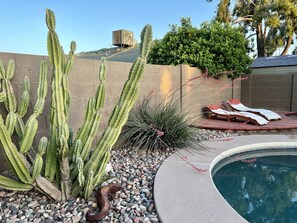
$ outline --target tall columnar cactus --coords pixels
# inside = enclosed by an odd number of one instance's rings
[[[110,152],[118,137],[132,107],[137,97],[140,79],[144,70],[148,53],[150,49],[152,38],[152,30],[150,25],[145,26],[141,34],[140,57],[134,62],[119,99],[108,121],[108,126],[91,154],[94,138],[98,131],[101,114],[105,99],[106,62],[103,58],[99,71],[99,84],[95,96],[89,99],[83,125],[76,135],[76,139],[72,140],[72,131],[67,124],[69,115],[70,95],[68,88],[68,76],[74,64],[76,44],[71,42],[69,56],[65,56],[55,29],[56,23],[54,13],[47,8],[46,13],[46,22],[48,29],[47,44],[49,59],[53,72],[51,87],[50,136],[49,143],[45,137],[40,139],[39,147],[35,156],[29,163],[26,158],[32,149],[33,140],[38,127],[37,117],[42,113],[47,92],[47,86],[46,77],[47,67],[45,62],[41,62],[40,71],[40,79],[37,94],[38,98],[33,113],[25,124],[22,119],[28,111],[30,83],[26,76],[24,80],[22,97],[18,107],[16,101],[10,81],[14,74],[15,65],[13,61],[8,62],[6,71],[0,60],[0,74],[2,93],[0,88],[0,102],[4,101],[8,113],[5,123],[0,115],[0,140],[7,157],[18,177],[18,182],[0,175],[0,187],[16,190],[29,190],[34,187],[56,200],[66,201],[71,193],[75,196],[82,194],[87,200],[94,188],[104,180],[106,172],[106,166],[110,159]],[[19,150],[11,140],[11,136],[15,131],[21,140]],[[43,166],[43,156],[46,152],[45,169]],[[46,178],[42,177],[43,171]]]
[[[68,89],[67,76],[70,72],[73,66],[75,56],[74,53],[76,46],[75,42],[72,42],[70,46],[70,52],[67,60],[64,56],[64,52],[59,42],[59,38],[55,30],[55,25],[56,23],[54,14],[49,8],[46,12],[46,22],[48,29],[48,49],[49,59],[54,71],[52,81],[52,94],[51,117],[50,126],[51,130],[50,141],[50,145],[47,153],[45,175],[52,181],[56,173],[57,167],[59,167],[60,171],[57,175],[61,177],[60,180],[63,200],[69,199],[71,183],[69,179],[70,171],[68,159],[69,147],[68,149],[69,128],[67,123],[70,99]]]
[[[144,70],[144,67],[146,63],[146,58],[150,49],[151,45],[152,35],[152,30],[150,25],[146,25],[143,30],[141,34],[141,38],[142,42],[140,46],[140,52],[141,56],[137,58],[132,67],[130,71],[128,79],[125,84],[120,97],[109,119],[107,128],[104,132],[102,136],[92,154],[89,160],[85,162],[84,175],[86,175],[91,172],[95,173],[94,176],[94,181],[91,185],[92,189],[100,183],[103,176],[104,171],[109,160],[110,154],[110,150],[113,146],[117,140],[123,126],[126,122],[130,111],[133,106],[135,101],[137,97],[139,86],[139,81]],[[75,182],[73,189],[73,194],[77,195],[81,191],[82,187],[79,184],[78,178]],[[89,188],[85,186],[85,195],[87,198]],[[102,67],[103,71],[106,71],[105,67]]]

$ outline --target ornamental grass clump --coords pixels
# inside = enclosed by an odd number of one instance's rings
[[[183,112],[178,105],[172,101],[166,103],[164,102],[158,105],[153,105],[150,102],[150,98],[145,98],[140,104],[131,110],[128,120],[122,131],[120,138],[121,141],[124,145],[136,147],[140,149],[151,150],[157,150],[155,149],[163,150],[169,148],[174,148],[178,149],[183,148],[191,148],[195,147],[195,130],[189,125],[189,121],[187,117],[187,113]]]

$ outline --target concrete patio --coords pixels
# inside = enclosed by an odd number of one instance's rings
[[[223,223],[242,223],[247,221],[238,214],[225,200],[217,190],[212,181],[212,171],[216,164],[227,157],[238,153],[253,150],[258,151],[264,148],[270,149],[279,148],[297,148],[297,135],[246,135],[236,137],[207,141],[203,143],[206,146],[200,151],[194,152],[183,150],[168,157],[159,169],[156,176],[154,186],[154,198],[156,207],[160,220],[164,223],[180,222],[183,223],[195,223],[199,222],[216,223],[218,222]]]

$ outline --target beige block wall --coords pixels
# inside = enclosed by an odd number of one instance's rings
[[[224,102],[232,97],[232,81],[225,76],[217,79],[203,76],[199,69],[190,67],[186,65],[182,65],[182,81],[183,85],[182,92],[185,96],[182,98],[182,102],[183,110],[189,111],[193,122],[194,122],[202,118],[203,113],[203,109],[205,105],[216,104],[225,106]],[[233,94],[240,97],[240,81],[235,81],[234,84],[235,88]]]
[[[292,101],[291,110],[297,112],[297,74],[293,74],[292,79],[293,84],[292,95]]]
[[[179,100],[182,94],[182,106],[184,110],[189,111],[192,117],[201,118],[203,107],[208,104],[219,104],[233,96],[240,97],[240,81],[234,81],[233,94],[232,91],[232,82],[225,77],[218,79],[202,77],[200,70],[185,65],[175,66],[147,65],[140,83],[140,90],[137,104],[142,101],[145,96],[151,94],[152,102],[156,104],[161,102],[168,96],[175,92],[172,96],[166,99],[176,101],[180,104]],[[69,89],[71,93],[71,102],[69,119],[69,123],[75,133],[83,123],[85,111],[89,97],[94,96],[99,82],[98,76],[101,61],[96,60],[76,59],[75,64],[72,71],[69,75]],[[16,64],[16,71],[12,81],[13,86],[19,102],[22,92],[22,82],[25,75],[29,76],[31,83],[31,89],[30,93],[31,99],[30,107],[26,119],[31,114],[37,98],[36,92],[38,84],[39,72],[39,65],[41,60],[48,60],[46,56],[40,56],[19,54],[7,53],[0,53],[0,58],[6,66],[9,59],[14,59]],[[101,132],[107,124],[108,118],[119,97],[124,84],[127,79],[132,64],[119,62],[107,62],[106,93],[106,101],[105,106],[102,112],[103,115],[100,128]],[[39,126],[37,136],[37,140],[44,135],[48,134],[49,127],[50,101],[50,94],[48,94],[44,110],[39,119]],[[194,79],[186,85],[182,87],[182,92],[179,91],[181,84],[185,84],[189,79]],[[51,69],[49,65],[48,74],[48,83],[50,84]]]
[[[297,111],[296,94],[297,96],[297,81],[294,80],[293,84],[293,74],[258,74],[249,75],[249,79],[242,81],[241,92],[242,97],[242,102],[249,106],[269,109],[277,111]]]
[[[242,80],[241,83],[241,102],[246,105],[249,106],[251,106],[251,90],[252,80],[252,76],[250,75],[244,75]]]

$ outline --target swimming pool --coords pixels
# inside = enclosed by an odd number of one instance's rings
[[[235,154],[218,162],[212,172],[213,180],[215,185],[221,194],[234,209],[249,222],[284,222],[288,223],[297,221],[297,149],[291,148],[289,149],[269,149]]]

